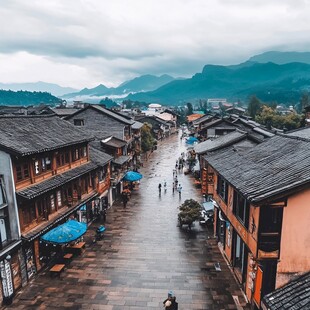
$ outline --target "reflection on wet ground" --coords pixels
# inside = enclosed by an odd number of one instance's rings
[[[179,303],[179,309],[237,309],[231,295],[237,295],[242,302],[242,295],[212,236],[212,232],[196,223],[190,232],[184,226],[181,230],[177,225],[178,206],[186,199],[193,198],[202,201],[201,193],[193,186],[193,177],[178,172],[178,179],[183,188],[181,196],[172,190],[173,174],[176,159],[186,150],[184,142],[175,135],[159,143],[158,149],[153,153],[140,172],[144,175],[138,190],[134,191],[126,209],[118,202],[108,211],[105,236],[102,241],[92,243],[94,231],[98,224],[93,224],[85,237],[87,244],[85,252],[80,256],[74,258],[69,267],[61,274],[60,278],[50,278],[48,272],[41,272],[36,279],[19,294],[10,308],[17,309],[102,309],[109,310],[162,309],[162,301],[166,298],[168,290],[173,290]],[[167,190],[158,192],[158,184],[167,181]],[[213,266],[214,262],[220,262],[221,271],[217,272]]]

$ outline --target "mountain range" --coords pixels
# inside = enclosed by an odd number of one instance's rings
[[[280,100],[286,102],[293,100],[298,100],[302,91],[309,90],[310,86],[310,65],[303,63],[291,63],[280,65],[271,62],[265,63],[247,62],[242,64],[233,66],[206,65],[201,72],[196,74],[189,79],[170,82],[154,91],[129,95],[128,99],[146,102],[154,102],[172,104],[176,104],[200,99],[215,98],[226,98],[231,101],[244,100],[249,96],[253,94],[260,95],[260,99],[267,101]]]
[[[113,87],[109,88],[101,84],[94,88],[85,88],[78,92],[71,93],[61,96],[65,99],[77,97],[88,96],[98,97],[103,96],[120,96],[124,97],[130,93],[142,92],[147,91],[151,91],[156,89],[174,80],[172,76],[166,74],[158,77],[153,75],[143,75],[122,83],[118,87],[114,88]]]
[[[177,105],[190,101],[193,102],[200,99],[215,98],[226,98],[230,101],[246,101],[249,96],[254,94],[263,101],[275,101],[283,103],[297,103],[303,91],[310,91],[310,52],[278,52],[272,51],[251,57],[248,61],[235,65],[224,66],[220,65],[205,65],[201,72],[194,74],[190,79],[176,78],[166,74],[160,76],[150,75],[143,75],[123,83],[116,87],[109,88],[101,84],[93,88],[87,88],[77,91],[72,88],[66,88],[53,84],[43,82],[20,84],[0,84],[0,89],[36,91],[45,91],[69,100],[82,100],[92,103],[97,103],[104,97],[128,99],[150,103],[154,102]],[[23,93],[19,93],[19,102]]]
[[[43,82],[39,81],[40,82],[30,83],[10,83],[8,84],[4,83],[0,83],[0,89],[4,90],[21,91],[19,90],[34,92],[47,92],[52,94],[55,96],[61,96],[67,93],[77,91],[76,89],[69,87],[63,87],[56,84]]]

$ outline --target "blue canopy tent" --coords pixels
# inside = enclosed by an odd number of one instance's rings
[[[64,244],[69,243],[79,238],[84,234],[86,233],[87,229],[87,224],[79,222],[75,220],[70,220],[65,223],[56,227],[45,234],[41,237],[42,240],[49,243],[60,244]]]
[[[139,173],[134,171],[128,171],[123,178],[124,181],[134,182],[136,181],[138,181],[143,178],[142,174]]]
[[[198,139],[196,137],[190,136],[191,137],[187,138],[186,143],[189,144],[195,144],[193,143],[198,142]]]

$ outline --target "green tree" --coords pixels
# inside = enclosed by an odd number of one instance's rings
[[[192,103],[188,102],[187,105],[187,115],[189,115],[193,114],[193,107]]]
[[[190,228],[193,222],[200,219],[201,217],[202,205],[201,207],[200,203],[193,199],[188,199],[184,201],[184,202],[179,208],[178,220],[181,227],[183,224],[187,224]]]
[[[248,106],[248,114],[253,118],[260,112],[262,105],[261,101],[255,96],[255,95],[251,97]]]
[[[149,123],[144,123],[144,124],[141,129],[141,148],[144,153],[151,150],[154,145],[155,141],[155,140],[152,135],[151,131],[152,127]]]
[[[281,129],[292,130],[300,127],[302,123],[302,115],[298,114],[294,112],[284,115],[282,115],[276,112],[276,110],[268,106],[263,105],[262,109],[260,114],[256,116],[255,120],[259,123],[265,125],[269,130],[273,127],[279,129]]]
[[[107,97],[106,97],[99,102],[100,105],[104,105],[106,108],[110,108],[113,107],[118,106],[116,102],[115,102],[111,99]]]

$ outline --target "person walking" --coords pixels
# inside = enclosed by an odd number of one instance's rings
[[[161,188],[162,186],[160,182],[158,186],[159,194],[161,193]]]
[[[122,193],[122,195],[123,207],[126,208],[129,198],[129,197],[128,193],[124,190]]]
[[[177,190],[179,193],[179,197],[181,197],[182,188],[181,184],[178,184]]]
[[[164,191],[166,194],[167,190],[167,183],[168,182],[164,181]]]

